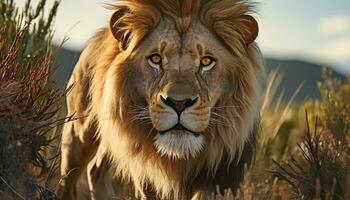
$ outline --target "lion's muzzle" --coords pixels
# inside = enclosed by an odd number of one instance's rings
[[[171,71],[175,74],[168,74],[169,81],[163,85],[157,95],[154,96],[153,102],[150,106],[150,113],[153,125],[158,132],[155,138],[155,145],[160,154],[173,158],[185,159],[190,157],[194,157],[203,149],[205,136],[203,133],[208,128],[210,116],[210,111],[208,102],[202,94],[200,86],[196,84],[195,77],[191,72],[179,74],[178,72]]]

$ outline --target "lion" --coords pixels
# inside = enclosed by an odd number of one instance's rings
[[[68,84],[74,86],[67,97],[68,116],[74,115],[78,119],[65,124],[62,136],[61,178],[59,193],[62,199],[76,199],[78,194],[77,179],[86,171],[91,199],[112,200],[116,195],[111,184],[109,171],[130,181],[134,185],[136,199],[204,199],[218,189],[236,191],[243,179],[245,166],[250,166],[254,158],[259,120],[260,81],[263,73],[263,58],[255,41],[259,31],[258,24],[254,17],[254,3],[244,0],[117,0],[110,6],[114,11],[108,28],[101,29],[90,41],[76,65]]]

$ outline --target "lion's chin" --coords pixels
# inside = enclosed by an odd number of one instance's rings
[[[162,156],[166,156],[173,159],[185,159],[187,160],[191,158],[195,158],[202,150],[204,146],[204,136],[201,134],[194,134],[190,132],[183,130],[171,130],[163,134],[158,133],[154,138],[155,142],[154,143],[157,149],[158,153],[162,155]]]

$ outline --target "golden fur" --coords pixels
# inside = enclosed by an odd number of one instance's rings
[[[104,28],[91,40],[89,45],[84,51],[73,73],[70,83],[75,85],[68,99],[68,112],[84,118],[65,125],[62,144],[62,161],[61,172],[64,177],[60,193],[62,198],[69,199],[77,196],[74,185],[82,169],[98,149],[88,168],[89,184],[92,198],[98,199],[97,190],[94,177],[99,166],[112,167],[116,173],[133,182],[138,197],[143,198],[150,194],[163,198],[189,199],[195,196],[199,198],[213,191],[202,181],[211,180],[220,185],[218,174],[222,174],[225,169],[237,170],[237,180],[229,176],[235,184],[222,185],[222,187],[236,187],[241,180],[243,167],[253,156],[256,136],[252,132],[258,119],[259,79],[262,73],[262,59],[257,46],[254,42],[258,30],[249,14],[253,13],[253,5],[247,1],[239,0],[118,0],[111,7],[116,11],[111,20],[110,30]],[[157,118],[166,118],[168,114],[161,115],[165,108],[159,102],[158,95],[176,82],[184,90],[191,92],[200,90],[199,101],[188,115],[197,113],[197,118],[191,118],[190,126],[205,138],[204,147],[198,154],[184,159],[160,154],[153,141],[158,129],[162,129],[163,124],[157,124]],[[195,48],[187,47],[182,61],[169,58],[169,63],[178,66],[192,62],[189,55],[195,50],[203,53],[208,47],[212,47],[222,54],[214,71],[204,75],[198,83],[192,80],[198,75],[191,75],[192,68],[184,69],[187,73],[180,76],[172,69],[165,72],[166,78],[160,77],[159,72],[155,72],[143,61],[154,41],[159,41],[159,49],[174,52],[168,55],[184,55],[173,53],[187,45]],[[195,120],[203,116],[203,123]],[[106,195],[114,192],[102,190]],[[198,44],[192,43],[198,39]],[[73,168],[79,168],[75,173]]]

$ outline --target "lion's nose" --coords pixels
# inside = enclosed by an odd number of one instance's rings
[[[169,106],[175,110],[178,114],[181,114],[185,109],[190,107],[194,105],[198,100],[198,97],[194,98],[195,99],[188,98],[181,100],[176,100],[170,97],[165,98],[161,95],[160,97],[163,103]]]

